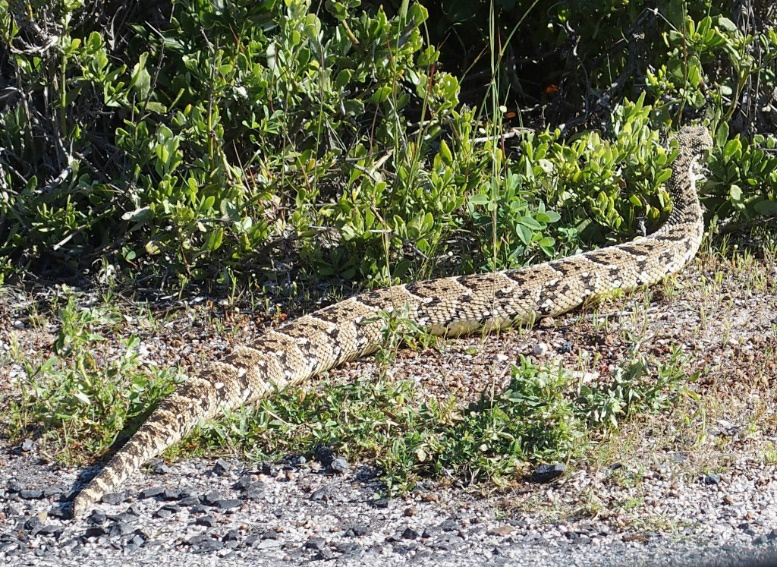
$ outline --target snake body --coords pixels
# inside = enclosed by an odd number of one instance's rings
[[[436,334],[460,334],[479,329],[489,330],[548,316],[555,317],[579,306],[591,295],[618,289],[628,290],[651,285],[680,270],[694,257],[701,243],[704,229],[702,213],[697,194],[694,167],[713,143],[704,127],[684,127],[678,134],[679,153],[666,186],[673,199],[673,209],[664,225],[651,235],[625,243],[519,269],[500,272],[435,279],[366,292],[297,319],[265,333],[253,345],[236,347],[223,362],[213,362],[160,403],[138,430],[73,501],[73,516],[82,515],[105,494],[115,490],[129,475],[191,431],[200,420],[212,418],[228,410],[257,401],[270,394],[348,361],[375,351],[381,341],[383,326],[378,313],[400,311],[420,327]]]

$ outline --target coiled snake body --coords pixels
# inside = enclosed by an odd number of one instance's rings
[[[141,427],[73,501],[73,517],[83,514],[105,494],[114,490],[139,467],[190,432],[199,420],[211,418],[229,409],[257,401],[267,395],[359,356],[374,352],[381,341],[383,323],[375,316],[381,311],[406,310],[407,316],[422,328],[438,334],[459,334],[479,329],[495,329],[545,316],[556,316],[580,306],[590,295],[617,289],[629,290],[654,284],[685,266],[698,251],[704,231],[702,213],[696,191],[694,167],[713,142],[704,127],[686,127],[678,133],[679,151],[668,186],[674,207],[666,223],[652,235],[629,242],[511,271],[434,279],[364,293],[299,318],[265,334],[251,346],[237,347],[224,362],[213,362],[158,405]]]

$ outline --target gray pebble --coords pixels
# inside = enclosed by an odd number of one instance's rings
[[[158,496],[164,493],[166,490],[162,487],[153,487],[142,490],[138,495],[140,499],[145,499]]]
[[[222,499],[215,502],[214,505],[217,509],[224,510],[236,508],[242,505],[242,501],[238,499]]]
[[[227,474],[230,470],[230,466],[228,462],[221,458],[219,458],[216,462],[213,468],[213,472],[218,475],[223,475]]]
[[[28,500],[32,500],[39,499],[43,497],[43,490],[37,489],[25,489],[18,492],[20,498]]]
[[[115,492],[111,493],[108,493],[102,496],[101,501],[103,503],[111,505],[116,505],[125,502],[129,497],[128,492]]]
[[[94,525],[102,525],[106,521],[107,517],[104,513],[97,511],[93,511],[87,519],[87,523]]]
[[[328,468],[329,471],[338,474],[342,474],[346,472],[349,467],[348,463],[346,459],[342,457],[338,457],[333,459]]]

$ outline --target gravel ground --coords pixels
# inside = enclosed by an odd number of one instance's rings
[[[671,537],[653,530],[617,530],[591,517],[548,524],[541,514],[522,513],[494,516],[503,498],[482,498],[465,492],[429,486],[401,499],[376,499],[370,470],[357,467],[340,476],[328,472],[316,462],[293,466],[269,465],[260,470],[245,470],[239,462],[193,460],[157,468],[158,473],[135,478],[122,493],[113,494],[88,517],[75,522],[61,517],[61,500],[67,497],[75,472],[39,463],[32,447],[30,452],[12,451],[1,458],[2,469],[13,475],[0,495],[0,561],[15,565],[149,565],[162,561],[167,565],[267,565],[327,562],[337,565],[668,565],[730,565],[777,558],[776,479],[764,484],[763,472],[743,470],[730,472],[727,479],[707,479],[653,503],[687,527]],[[587,482],[606,484],[579,471],[563,483],[544,485],[533,494],[549,501],[561,499]],[[667,495],[668,478],[650,476],[647,491]]]
[[[705,258],[645,305],[640,294],[601,306],[598,314],[573,315],[528,331],[448,341],[442,351],[402,351],[391,371],[396,378],[414,380],[427,394],[443,397],[453,394],[465,401],[488,387],[499,387],[519,354],[577,369],[583,361],[591,377],[605,376],[628,355],[634,330],[640,328],[642,351],[662,358],[676,345],[687,355],[688,370],[705,369],[696,387],[704,403],[703,432],[683,425],[684,415],[672,414],[624,425],[616,445],[589,462],[572,464],[563,475],[543,483],[520,482],[499,492],[490,487],[456,488],[445,482],[428,483],[402,498],[381,499],[374,471],[360,463],[331,463],[292,458],[288,464],[250,465],[237,460],[193,459],[167,464],[160,461],[132,478],[121,494],[110,495],[89,517],[72,522],[64,514],[82,471],[50,463],[33,440],[13,444],[0,438],[0,563],[12,565],[235,565],[320,564],[346,565],[734,565],[777,564],[777,418],[775,412],[777,325],[777,266],[762,262],[745,269]],[[231,317],[229,339],[207,322],[210,315],[186,310],[151,331],[134,324],[130,315],[126,332],[140,336],[148,363],[191,366],[202,356],[218,356],[230,343],[249,341],[266,324],[239,313]],[[32,358],[50,350],[54,330],[35,330],[7,303],[0,307],[0,329],[10,332]],[[346,365],[329,376],[344,381],[372,372],[374,363],[368,360]],[[12,393],[19,366],[0,371],[0,391]],[[105,341],[106,357],[116,342]],[[715,273],[723,270],[725,278],[715,282]]]

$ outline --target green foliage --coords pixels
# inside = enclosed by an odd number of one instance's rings
[[[145,417],[148,408],[173,390],[175,373],[165,370],[151,372],[141,369],[138,350],[140,339],[132,337],[122,343],[123,352],[113,358],[94,354],[104,337],[96,331],[99,327],[112,326],[117,322],[116,315],[103,309],[92,308],[80,309],[72,295],[59,312],[60,329],[54,345],[54,354],[40,363],[24,361],[25,377],[20,384],[21,393],[18,399],[10,401],[6,416],[7,432],[14,440],[29,435],[40,435],[46,451],[51,451],[59,460],[83,462],[84,458],[106,451],[129,422]]]
[[[777,139],[771,135],[755,135],[751,141],[741,139],[740,134],[730,139],[728,124],[721,123],[715,135],[715,149],[709,163],[713,181],[708,183],[706,188],[709,193],[707,204],[718,218],[724,219],[740,216],[747,220],[762,216],[777,216],[777,157],[775,153]]]
[[[386,485],[391,492],[407,490],[421,477],[455,476],[464,481],[489,480],[502,484],[523,471],[529,461],[564,461],[581,456],[590,437],[618,428],[619,423],[638,413],[665,410],[685,391],[685,375],[682,358],[676,353],[667,364],[656,364],[636,359],[617,371],[613,381],[587,385],[564,369],[540,367],[523,358],[513,370],[511,385],[495,396],[487,396],[461,410],[454,399],[419,401],[412,383],[370,378],[347,384],[328,384],[314,391],[291,390],[264,402],[260,408],[246,408],[231,414],[225,422],[205,426],[199,433],[208,444],[241,448],[248,457],[259,460],[294,454],[310,454],[318,444],[330,445],[350,458],[375,460],[383,468]]]
[[[489,2],[444,2],[427,6],[417,3],[337,1],[314,11],[307,0],[215,3],[175,0],[165,22],[153,22],[137,7],[118,23],[99,10],[87,18],[81,2],[27,2],[28,11],[17,14],[0,0],[0,36],[19,89],[3,97],[0,123],[0,278],[56,265],[81,270],[101,257],[123,268],[124,275],[227,284],[234,278],[266,277],[278,254],[287,255],[296,269],[317,277],[366,278],[379,285],[432,274],[442,258],[458,257],[461,272],[516,266],[636,234],[638,219],[654,227],[671,207],[663,188],[672,159],[659,144],[658,129],[681,124],[684,109],[704,109],[719,129],[711,183],[704,189],[708,204],[723,221],[775,213],[770,137],[728,135],[744,97],[759,99],[749,88],[774,90],[777,32],[769,27],[745,31],[709,2],[671,0],[657,13],[645,2],[559,3],[544,11],[528,0],[495,2],[499,27],[489,25]],[[480,133],[499,131],[499,120],[460,103],[463,81],[471,80],[459,63],[478,71],[485,60],[470,56],[493,44],[495,73],[488,86],[500,101],[517,100],[519,117],[532,125],[511,144],[480,137]],[[571,137],[552,125],[578,119],[577,99],[586,99],[608,132],[582,131]],[[542,68],[515,70],[536,57]],[[445,41],[453,28],[464,43]],[[40,31],[36,32],[26,23],[31,13]],[[560,57],[574,44],[575,58]],[[489,97],[481,88],[476,104]]]

